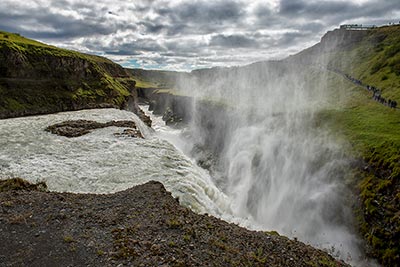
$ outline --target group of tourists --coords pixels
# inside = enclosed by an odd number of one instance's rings
[[[372,98],[376,101],[391,108],[397,108],[397,101],[389,99],[388,100],[381,96],[381,90],[373,86],[367,85],[363,85],[363,83],[359,80],[347,74],[344,74],[345,77],[354,83],[358,85],[363,87],[369,91],[373,92],[373,94]],[[335,72],[338,72],[338,70],[335,70]]]
[[[344,75],[345,77],[354,83],[358,85],[362,86],[362,84],[361,80],[359,80],[355,78],[350,76],[351,75],[345,74]]]
[[[376,87],[367,85],[366,88],[368,90],[373,92],[373,98],[374,100],[379,102],[380,103],[390,107],[391,108],[396,108],[397,106],[397,102],[394,100],[389,99],[387,100],[383,97],[381,95],[381,91],[378,89]]]

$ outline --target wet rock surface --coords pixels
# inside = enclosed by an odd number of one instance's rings
[[[118,133],[115,135],[123,135],[133,137],[143,138],[142,133],[138,130],[134,121],[125,120],[121,121],[113,121],[102,123],[94,121],[86,120],[70,120],[48,126],[45,130],[54,134],[67,137],[76,137],[84,135],[89,133],[95,129],[109,127],[113,126],[118,127],[124,127],[131,128],[125,130],[122,134]]]
[[[14,188],[0,191],[0,266],[7,266],[348,266],[337,261],[324,252],[302,243],[273,233],[251,231],[207,215],[199,215],[179,205],[178,201],[171,196],[159,182],[150,182],[121,192],[105,195],[47,192]]]
[[[181,127],[185,125],[184,121],[183,123],[183,118],[176,115],[168,106],[165,111],[162,117],[163,121],[165,121],[166,125],[173,127]]]
[[[114,136],[121,137],[131,137],[136,138],[138,137],[143,138],[143,137],[138,129],[125,129],[120,133],[114,133]]]
[[[142,120],[140,121],[142,121],[149,127],[153,126],[152,125],[152,121],[150,117],[146,115],[142,109],[138,108],[137,107],[137,112],[134,113]]]

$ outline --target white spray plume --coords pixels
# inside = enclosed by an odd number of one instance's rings
[[[318,114],[331,102],[328,82],[335,74],[298,64],[291,64],[283,62],[254,63],[244,68],[217,69],[194,71],[192,75],[181,78],[177,85],[184,94],[189,94],[202,101],[196,101],[191,129],[194,140],[212,151],[218,151],[219,166],[223,174],[214,177],[215,181],[231,200],[231,209],[237,217],[254,221],[254,227],[266,230],[276,230],[281,233],[329,250],[338,257],[353,263],[361,256],[360,243],[353,228],[353,218],[349,200],[350,194],[344,183],[347,167],[347,160],[341,147],[326,128],[318,126]],[[204,105],[212,101],[221,108],[203,108]]]

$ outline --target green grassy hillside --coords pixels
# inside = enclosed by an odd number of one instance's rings
[[[105,105],[123,107],[131,93],[130,92],[134,87],[134,81],[126,71],[120,66],[105,58],[76,52],[51,46],[25,38],[17,34],[0,31],[0,118],[53,112]]]
[[[335,67],[340,69],[363,81],[363,82],[380,88],[384,97],[400,100],[400,25],[377,28],[369,31],[368,33],[362,40],[353,47],[339,52],[334,51],[329,63],[330,67]]]
[[[347,139],[351,145],[350,153],[362,160],[353,174],[354,189],[358,192],[361,205],[358,214],[360,229],[369,246],[369,254],[377,259],[386,266],[396,266],[400,260],[400,109],[392,109],[377,102],[372,99],[372,93],[361,86],[356,85],[347,80],[342,83],[332,82],[328,85],[334,93],[345,92],[345,101],[337,102],[335,107],[324,111],[320,116],[323,120],[336,130],[338,134]],[[327,38],[323,38],[321,43],[289,59],[313,65],[325,66],[329,69],[335,69],[350,75],[366,84],[374,86],[380,89],[384,98],[395,100],[400,104],[400,26],[388,26],[351,34],[346,32],[334,31],[327,34]]]
[[[135,69],[126,69],[135,79],[137,83],[137,87],[142,88],[157,88],[164,89],[173,88],[178,80],[182,77],[188,75],[188,73],[172,71],[153,70]]]

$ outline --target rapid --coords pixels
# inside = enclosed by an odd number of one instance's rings
[[[36,116],[0,120],[0,178],[20,177],[32,182],[45,181],[50,191],[81,193],[110,193],[123,190],[136,185],[152,180],[161,181],[173,196],[179,198],[180,203],[199,213],[209,213],[217,216],[222,214],[228,204],[226,197],[210,180],[210,176],[169,142],[159,137],[142,123],[136,115],[130,112],[114,109],[95,109]],[[47,126],[64,121],[77,119],[93,120],[100,122],[105,122],[113,120],[134,120],[145,135],[145,139],[113,136],[115,132],[122,132],[122,128],[112,127],[97,129],[86,135],[74,138],[63,137],[44,131]]]

